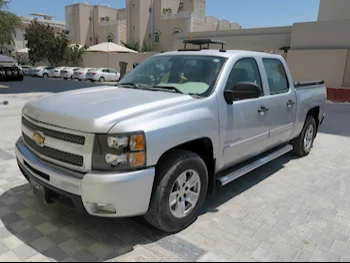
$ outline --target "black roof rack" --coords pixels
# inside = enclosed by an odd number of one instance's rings
[[[187,49],[187,44],[191,44],[194,45],[199,46],[199,49],[197,50],[208,49],[209,49],[211,43],[212,44],[216,44],[221,45],[221,50],[224,50],[224,45],[227,43],[224,41],[213,39],[189,39],[183,41],[184,45],[184,49],[180,51],[190,50],[192,51],[195,49]],[[205,45],[207,46],[203,48],[202,46],[206,46]]]

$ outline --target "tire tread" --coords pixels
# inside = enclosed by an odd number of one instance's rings
[[[311,116],[307,116],[304,126],[302,130],[302,131],[298,137],[291,141],[291,143],[293,146],[293,153],[298,156],[301,157],[305,156],[309,154],[309,152],[305,152],[303,144],[303,140],[306,130],[310,123],[313,123],[314,125],[315,131],[316,133],[316,123],[315,119]]]
[[[204,161],[196,154],[190,151],[186,150],[178,149],[174,149],[165,155],[162,159],[157,169],[151,199],[150,206],[148,212],[143,216],[146,221],[153,226],[161,230],[171,233],[178,232],[168,228],[164,223],[158,211],[161,204],[160,203],[163,197],[164,189],[168,184],[168,183],[171,178],[169,175],[173,171],[177,169],[177,167],[181,165],[184,160],[193,158],[200,159],[203,163],[205,167]],[[194,219],[190,224],[196,219],[195,217]]]

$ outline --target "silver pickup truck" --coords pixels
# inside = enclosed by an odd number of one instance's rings
[[[29,102],[24,106],[22,114],[22,135],[16,143],[16,153],[20,169],[32,186],[34,193],[46,203],[59,202],[93,216],[114,218],[138,216],[142,215],[151,224],[162,231],[173,233],[184,229],[195,221],[210,189],[216,189],[229,183],[255,169],[291,151],[301,157],[309,154],[319,127],[324,119],[326,99],[326,89],[323,81],[294,83],[285,61],[281,56],[256,52],[200,49],[188,49],[164,53],[151,57],[134,69],[115,86],[101,86],[61,93]]]

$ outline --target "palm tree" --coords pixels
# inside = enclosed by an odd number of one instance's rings
[[[79,66],[80,62],[82,62],[82,54],[87,50],[87,46],[74,45],[68,47],[66,57],[66,62],[67,64],[70,63],[74,66]]]
[[[141,52],[151,52],[154,50],[146,44],[144,40],[142,47]]]
[[[140,50],[140,46],[138,41],[136,42],[133,41],[126,43],[122,41],[121,42],[125,47],[139,52]]]
[[[14,42],[15,32],[15,28],[21,27],[22,25],[20,18],[16,15],[12,13],[5,10],[9,1],[1,0],[0,1],[0,27],[1,31],[0,38],[0,49],[1,47],[2,49],[5,44],[13,44]]]

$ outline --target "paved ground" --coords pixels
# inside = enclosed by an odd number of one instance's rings
[[[27,100],[47,95],[43,93],[11,94],[3,95],[0,89],[0,101],[8,100],[10,105],[0,105],[0,261],[146,261],[345,261],[350,261],[350,125],[350,105],[327,104],[327,118],[311,154],[307,158],[296,159],[288,155],[251,173],[243,178],[222,189],[216,196],[208,198],[203,213],[191,227],[176,235],[164,235],[146,225],[139,218],[129,219],[110,220],[81,216],[58,205],[46,206],[37,203],[32,196],[30,188],[17,168],[14,156],[14,142],[20,134],[20,109]]]
[[[59,92],[68,91],[73,89],[77,89],[84,88],[92,86],[101,85],[101,83],[95,82],[97,83],[75,81],[59,79],[45,79],[39,78],[25,77],[24,82],[0,82],[0,94],[19,94],[28,93],[47,92],[47,91],[55,93]],[[1,87],[2,86],[8,87],[6,89]],[[115,83],[111,83],[111,85],[115,85]]]

